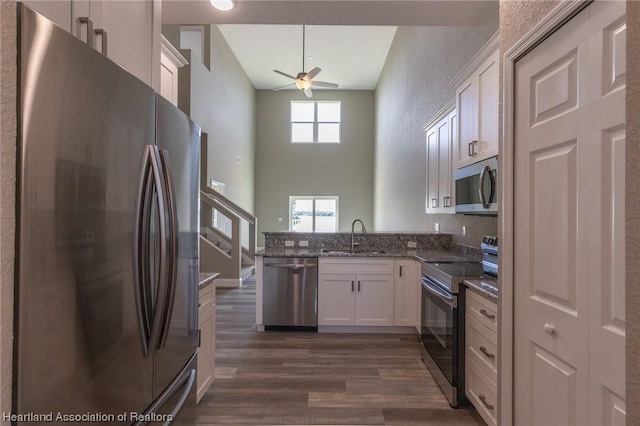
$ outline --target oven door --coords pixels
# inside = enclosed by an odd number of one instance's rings
[[[422,358],[437,383],[453,408],[466,404],[464,392],[464,312],[459,310],[458,306],[463,309],[464,303],[464,292],[457,294],[450,293],[434,281],[422,274],[422,297],[421,328]]]

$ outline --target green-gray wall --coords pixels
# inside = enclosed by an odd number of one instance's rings
[[[360,217],[371,228],[373,213],[373,173],[375,116],[373,91],[314,91],[313,100],[341,100],[342,124],[340,144],[290,144],[290,100],[306,100],[302,93],[296,90],[278,91],[258,90],[256,95],[256,215],[259,221],[259,247],[265,243],[262,232],[288,230],[288,204],[290,195],[315,196],[339,196],[339,231],[349,231],[353,220]]]
[[[211,62],[209,70],[195,54],[185,52],[190,64],[180,69],[179,106],[208,134],[207,183],[212,179],[225,183],[225,195],[249,212],[254,212],[255,98],[255,90],[218,28],[213,24],[210,28],[210,53]],[[182,91],[183,87],[189,87],[190,91]]]
[[[374,228],[379,231],[433,231],[435,222],[440,223],[440,231],[454,234],[454,241],[465,245],[479,246],[482,235],[497,233],[497,219],[457,215],[425,215],[426,179],[426,163],[425,134],[421,127],[455,96],[455,90],[447,87],[451,80],[495,32],[497,28],[475,27],[399,27],[397,31],[376,89],[376,129],[374,203]],[[468,236],[462,236],[462,225],[468,228]]]

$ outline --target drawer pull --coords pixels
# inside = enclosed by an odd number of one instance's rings
[[[492,354],[487,351],[486,347],[482,346],[480,346],[479,349],[487,358],[493,359],[495,358],[495,354]]]
[[[488,404],[486,400],[486,398],[483,394],[479,394],[478,397],[483,404],[487,409],[492,410],[494,409],[494,405]]]
[[[485,309],[481,309],[479,312],[485,317],[490,320],[494,320],[495,319],[495,315],[491,314],[488,313]]]

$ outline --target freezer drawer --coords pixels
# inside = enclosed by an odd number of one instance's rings
[[[264,258],[264,280],[263,301],[265,329],[273,329],[277,327],[300,327],[317,329],[317,258]]]

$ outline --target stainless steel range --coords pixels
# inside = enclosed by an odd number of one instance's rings
[[[457,407],[465,402],[464,386],[464,292],[459,292],[460,284],[467,278],[480,278],[483,274],[483,267],[481,263],[458,262],[454,263],[422,263],[422,308],[421,327],[422,359],[434,377],[452,407]]]

